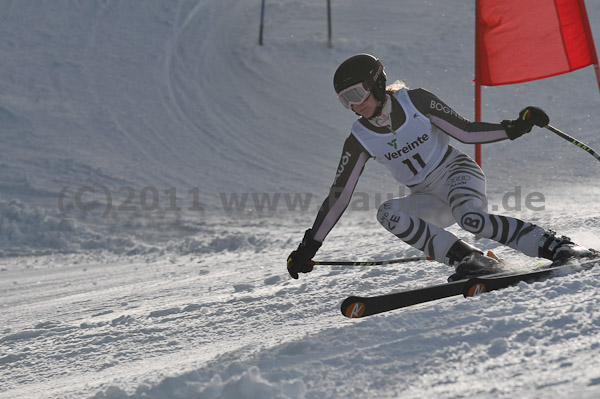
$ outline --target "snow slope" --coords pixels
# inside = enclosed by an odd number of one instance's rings
[[[0,168],[0,398],[179,398],[476,397],[598,397],[600,393],[600,325],[599,268],[469,299],[455,298],[357,321],[341,317],[338,306],[347,295],[384,293],[444,282],[450,268],[428,262],[369,268],[322,267],[296,281],[286,274],[283,261],[309,227],[333,177],[341,147],[354,117],[338,104],[330,84],[339,62],[358,52],[371,52],[383,60],[390,80],[402,79],[411,87],[427,87],[468,118],[473,115],[473,2],[402,1],[378,0],[368,4],[355,0],[333,4],[333,48],[327,48],[326,8],[323,1],[267,1],[264,46],[257,46],[260,3],[200,0],[161,1],[63,0],[48,2],[4,0],[0,23],[0,125],[3,153]],[[538,129],[516,142],[503,142],[483,147],[491,208],[552,228],[584,245],[600,247],[600,190],[597,160],[552,134]],[[484,88],[484,120],[511,119],[524,105],[537,104],[549,112],[552,124],[596,148],[600,148],[596,124],[600,98],[591,67],[567,75],[516,86]],[[368,164],[349,211],[330,234],[319,254],[322,259],[383,259],[418,254],[378,226],[373,216],[381,200],[404,193],[377,164]],[[451,228],[470,242],[516,263],[536,262],[488,240],[477,240]],[[600,9],[588,0],[588,10],[596,42],[600,43]],[[527,195],[543,196],[543,212],[525,204]]]

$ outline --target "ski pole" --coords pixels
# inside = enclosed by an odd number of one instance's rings
[[[551,131],[559,136],[581,148],[593,156],[600,161],[600,155],[590,147],[580,141],[576,139],[556,128],[550,125],[545,126],[545,128]]]
[[[427,260],[433,260],[432,258],[424,256],[417,256],[419,257],[414,257],[394,259],[390,260],[378,261],[312,261],[314,265],[347,266],[371,266],[392,264],[399,263],[406,263],[414,261]]]

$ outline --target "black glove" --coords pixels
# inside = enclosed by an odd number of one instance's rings
[[[290,254],[287,260],[287,268],[288,272],[292,278],[297,279],[299,278],[298,273],[307,273],[313,271],[313,264],[311,260],[315,255],[319,248],[321,247],[322,243],[317,241],[312,238],[312,230],[308,229],[305,233],[304,237],[297,249]]]
[[[549,116],[540,108],[532,106],[529,106],[520,111],[519,116],[517,119],[511,121],[507,120],[502,121],[501,124],[505,129],[510,140],[513,140],[521,136],[526,133],[530,132],[533,126],[544,127],[549,124]]]

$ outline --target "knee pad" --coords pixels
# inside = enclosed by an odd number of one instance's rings
[[[477,207],[475,201],[470,201],[456,208],[455,208],[452,213],[459,226],[463,229],[474,234],[480,233],[483,229],[489,217],[486,204],[478,206]]]
[[[388,219],[392,211],[393,206],[392,205],[392,201],[394,200],[389,200],[383,203],[382,203],[378,209],[377,216],[377,220],[383,225]]]
[[[397,233],[399,229],[397,227],[398,225],[403,223],[410,224],[411,219],[411,215],[405,211],[395,210],[392,208],[391,204],[388,204],[389,201],[381,205],[378,211],[377,217],[378,221],[382,224],[384,228],[393,233]]]
[[[487,214],[481,211],[469,211],[464,213],[454,214],[457,222],[461,228],[471,233],[476,234],[481,232],[485,226]]]

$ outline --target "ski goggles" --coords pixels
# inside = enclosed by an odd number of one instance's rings
[[[343,90],[338,93],[338,98],[339,100],[345,108],[350,109],[354,105],[359,105],[365,102],[368,98],[370,94],[370,91],[364,88],[363,81],[347,88]]]
[[[377,81],[381,75],[385,76],[384,68],[381,62],[377,59],[376,63],[376,67],[365,81],[352,85],[338,93],[338,99],[346,109],[351,109],[352,105],[360,105],[368,99],[371,91],[375,88]]]

